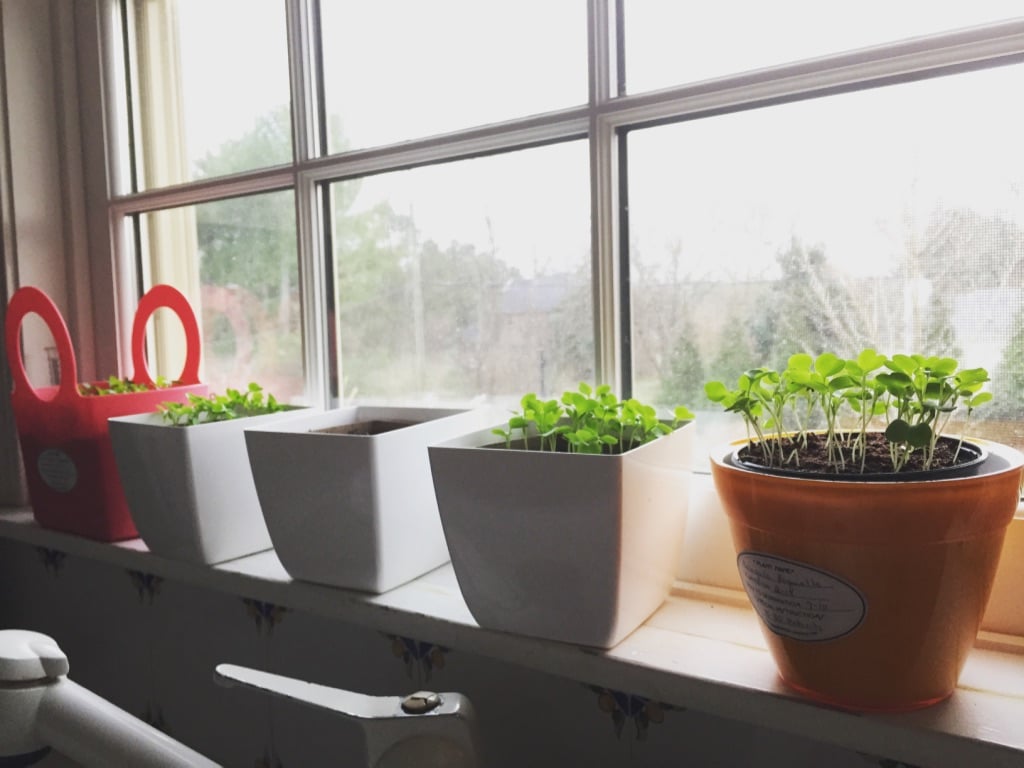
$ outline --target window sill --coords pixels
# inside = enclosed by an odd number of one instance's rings
[[[383,595],[371,595],[292,581],[271,550],[211,568],[167,560],[150,554],[140,540],[106,544],[39,528],[28,509],[0,508],[0,537],[153,574],[203,588],[256,599],[393,634],[405,635],[535,669],[543,672],[603,686],[868,753],[935,768],[946,766],[1020,766],[1024,751],[1024,638],[985,632],[969,659],[956,694],[948,701],[926,710],[896,715],[857,715],[819,706],[796,697],[781,686],[745,595],[732,590],[680,583],[663,606],[638,630],[608,652],[482,630],[473,620],[462,597],[450,564]]]

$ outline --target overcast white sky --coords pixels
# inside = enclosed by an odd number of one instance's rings
[[[658,259],[675,240],[723,275],[760,271],[794,233],[807,243],[820,242],[859,273],[879,271],[908,238],[907,221],[924,225],[935,204],[966,205],[1020,216],[1022,168],[1005,160],[1016,155],[1023,126],[1017,99],[1003,97],[1022,90],[1016,70],[998,70],[935,83],[909,85],[647,131],[631,140],[631,227],[646,259]],[[359,5],[360,26],[343,23],[353,4],[324,0],[328,107],[344,109],[343,132],[357,146],[584,102],[586,90],[585,2],[537,0],[512,4],[491,0],[377,0]],[[1020,0],[865,0],[844,4],[805,0],[770,3],[673,3],[662,0],[626,0],[628,82],[632,90],[643,90],[1006,17],[1021,12]],[[587,153],[582,143],[368,179],[362,186],[360,206],[388,198],[397,211],[413,211],[423,238],[488,247],[491,226],[502,257],[526,271],[569,269],[586,259],[590,239]],[[288,99],[283,3],[278,0],[179,0],[190,155],[196,158],[249,129],[255,119]]]

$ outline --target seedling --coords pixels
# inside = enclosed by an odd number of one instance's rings
[[[188,393],[188,403],[167,402],[160,404],[159,408],[166,423],[177,426],[189,426],[238,418],[268,414],[285,410],[286,406],[281,405],[271,393],[264,394],[262,387],[255,383],[250,383],[244,392],[228,388],[225,395],[217,395],[212,393],[207,397]]]
[[[674,421],[666,422],[659,419],[655,409],[632,398],[621,401],[612,393],[608,385],[591,386],[582,382],[576,391],[568,390],[558,399],[542,400],[533,393],[526,394],[520,401],[521,410],[513,414],[505,428],[495,428],[493,433],[503,438],[507,449],[519,445],[523,448],[589,454],[619,454],[669,433],[694,417],[683,405],[674,409]],[[517,434],[523,441],[514,440]]]
[[[751,443],[760,449],[763,466],[799,468],[814,420],[823,421],[828,463],[837,472],[844,471],[852,461],[854,471],[864,472],[869,429],[879,424],[887,440],[894,473],[904,469],[912,457],[919,456],[922,469],[932,469],[937,442],[955,412],[965,412],[964,428],[976,408],[993,399],[990,393],[980,391],[989,378],[985,368],[961,369],[955,358],[915,355],[893,355],[890,359],[868,348],[847,361],[829,352],[812,359],[808,354],[793,355],[782,372],[760,367],[741,374],[735,390],[716,380],[704,385],[708,398],[743,417]],[[959,455],[963,440],[961,435],[955,454]],[[844,419],[851,427],[842,429]]]
[[[149,391],[168,387],[172,384],[163,377],[157,377],[154,385],[133,382],[129,380],[121,379],[116,376],[109,376],[106,385],[100,384],[85,383],[78,385],[79,393],[85,396],[102,396]]]

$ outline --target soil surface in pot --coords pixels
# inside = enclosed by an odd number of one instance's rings
[[[554,453],[573,453],[569,442],[561,437],[557,437],[553,451],[550,446],[541,447],[539,438],[531,436],[528,441],[526,446],[521,437],[513,438],[510,444],[503,442],[493,442],[479,447],[488,449]],[[624,452],[619,445],[606,446],[602,453],[604,455],[620,455]],[[639,447],[639,444],[631,447]]]
[[[866,455],[862,464],[859,455],[856,460],[851,459],[849,449],[843,449],[845,462],[839,467],[834,457],[830,459],[826,450],[826,438],[825,434],[811,433],[807,435],[807,443],[799,452],[799,464],[791,462],[781,467],[788,473],[846,475],[893,475],[893,466],[889,443],[882,432],[870,432],[866,434],[867,444]],[[976,449],[969,449],[967,442],[958,453],[959,439],[950,437],[939,437],[930,470],[951,469],[977,460]],[[736,455],[741,461],[755,467],[764,468],[762,450],[752,445],[746,445]],[[924,471],[922,451],[918,450],[912,454],[899,474]],[[787,454],[795,448],[795,441],[790,438],[783,438],[784,450]],[[777,440],[773,438],[766,442],[775,444]]]
[[[370,420],[309,431],[318,433],[333,434],[358,435],[367,436],[381,434],[413,425],[418,422],[404,421]]]

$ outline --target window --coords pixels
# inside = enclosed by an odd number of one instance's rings
[[[337,0],[320,2],[324,83],[329,149],[332,153],[390,143],[584,104],[587,97],[586,6],[585,2],[550,2],[546,0],[521,0],[515,3],[480,2],[476,0],[377,0],[371,3],[348,3]]]
[[[752,110],[629,132],[630,256],[634,335],[634,390],[655,401],[702,402],[703,382],[715,378],[731,384],[751,363],[783,366],[791,353],[831,351],[852,357],[868,346],[885,352],[922,351],[951,356],[991,372],[996,402],[975,414],[987,435],[1005,442],[1021,441],[1016,421],[1024,406],[1020,375],[1020,332],[1024,294],[1024,167],[1015,161],[1024,118],[1006,95],[1024,88],[1024,67],[1017,65]],[[700,426],[709,434],[736,421],[725,413],[701,413]]]
[[[515,403],[523,393],[561,391],[593,376],[593,349],[589,238],[588,165],[586,144],[576,141],[331,184],[335,215],[332,231],[337,347],[343,393],[349,398],[467,401],[483,396]]]
[[[122,136],[133,136],[135,164],[110,205],[121,296],[163,279],[184,287],[201,307],[208,381],[226,385],[253,378],[327,406],[343,401],[506,401],[528,390],[553,394],[583,379],[599,379],[663,405],[684,402],[701,413],[709,441],[720,436],[702,397],[702,381],[736,374],[742,359],[775,365],[796,349],[852,351],[865,344],[890,352],[927,346],[991,370],[1000,403],[984,426],[997,438],[1023,445],[1024,376],[1019,367],[1024,236],[1020,191],[1024,176],[1014,141],[1023,126],[1014,106],[1024,78],[1024,24],[1008,2],[932,3],[924,16],[869,2],[851,16],[823,15],[814,3],[730,6],[730,12],[638,0],[521,4],[387,2],[108,0],[130,42],[123,79]],[[115,34],[108,42],[112,65],[122,40]],[[158,344],[172,348],[170,332],[157,329]]]
[[[138,162],[130,189],[156,188],[292,162],[287,39],[284,6],[279,0],[132,0],[123,10],[136,46],[129,84],[138,108],[133,113]],[[244,18],[244,34],[238,24]]]
[[[862,0],[854,4],[833,5],[812,0],[777,0],[771,3],[713,4],[668,3],[657,0],[624,0],[625,55],[628,92],[633,93],[709,79],[942,32],[1000,21],[1019,15],[1019,5],[1011,0],[981,0],[970,3],[942,1],[928,3],[926,7],[910,3],[893,3],[886,0]]]
[[[203,380],[217,393],[255,380],[285,400],[301,397],[305,386],[302,374],[302,339],[293,192],[286,190],[219,200],[142,214],[136,219],[146,284],[169,283],[183,292],[197,312],[203,334]],[[184,336],[176,316],[159,309],[155,322],[156,374],[173,379],[182,368],[184,357]]]

